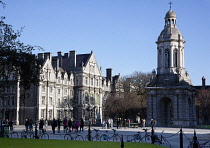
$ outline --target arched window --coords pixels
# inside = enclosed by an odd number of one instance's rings
[[[177,55],[177,49],[175,49],[173,53],[173,66],[176,67],[178,66]]]
[[[165,67],[170,67],[170,54],[168,49],[166,49],[165,52]]]

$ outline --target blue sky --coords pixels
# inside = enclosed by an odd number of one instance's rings
[[[65,53],[71,50],[76,50],[78,54],[89,53],[93,51],[98,63],[102,68],[104,76],[106,68],[113,68],[113,74],[121,73],[121,76],[131,74],[135,71],[150,72],[157,67],[157,61],[156,42],[158,37],[164,26],[164,18],[166,13],[169,9],[169,0],[12,0],[6,1],[6,9],[0,8],[1,15],[6,16],[6,23],[11,24],[16,31],[25,26],[20,40],[26,44],[38,45],[44,48],[45,52],[52,52],[55,56],[59,50]],[[185,47],[185,67],[190,75],[193,85],[201,85],[201,77],[206,76],[206,84],[210,84],[210,65],[209,67],[210,47],[209,45],[210,41],[210,0],[173,0],[172,9],[177,14],[177,26],[186,40]],[[37,54],[39,51],[35,51]]]

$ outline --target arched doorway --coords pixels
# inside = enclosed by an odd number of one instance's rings
[[[162,126],[169,127],[170,125],[173,121],[173,106],[172,102],[170,98],[164,97],[165,98],[161,98],[160,101],[160,116],[159,116],[160,118],[159,123],[160,121],[159,125]]]

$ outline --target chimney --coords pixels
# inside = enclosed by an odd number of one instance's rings
[[[113,69],[109,68],[107,69],[106,70],[106,75],[108,81],[109,79],[111,83],[112,81],[112,70]]]
[[[205,89],[206,83],[205,85],[205,80],[206,80],[204,76],[202,78],[202,87],[204,87]]]
[[[76,51],[74,50],[72,51],[70,51],[70,67],[76,67]]]
[[[57,52],[57,53],[59,61],[59,67],[62,67],[62,52],[61,51]]]
[[[45,53],[44,54],[44,58],[46,61],[47,57],[51,62],[52,60],[52,53],[48,52],[47,52]]]
[[[38,53],[38,59],[40,60],[44,60],[44,54],[42,53]]]

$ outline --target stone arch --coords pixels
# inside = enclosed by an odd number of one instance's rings
[[[167,97],[164,97],[160,99],[159,104],[160,106],[159,121],[158,121],[160,126],[162,126],[169,127],[171,122],[173,122],[173,104],[171,99]]]

